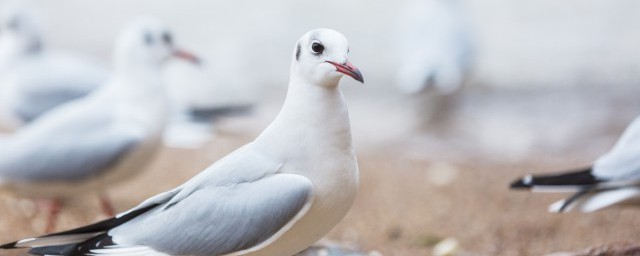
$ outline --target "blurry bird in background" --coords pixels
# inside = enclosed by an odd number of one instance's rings
[[[111,72],[98,61],[83,55],[48,48],[44,37],[43,26],[38,14],[29,2],[23,1],[11,2],[4,8],[0,22],[2,33],[0,33],[0,130],[12,131],[34,120],[49,111],[69,101],[84,97],[107,81]],[[213,132],[212,124],[221,118],[250,114],[254,104],[246,102],[221,104],[217,102],[194,102],[193,98],[212,87],[211,82],[204,74],[202,66],[197,67],[189,66],[177,73],[179,82],[171,83],[170,90],[171,116],[165,136],[167,145],[176,147],[191,148],[200,147],[211,139]],[[190,69],[187,73],[184,69]]]
[[[574,193],[571,197],[550,205],[549,212],[564,212],[576,210],[584,212],[591,212],[617,205],[638,205],[640,201],[640,117],[637,117],[628,127],[612,149],[600,158],[590,167],[577,171],[543,175],[528,175],[511,183],[511,189],[527,189],[533,192],[555,192]]]
[[[40,117],[45,113],[69,101],[83,97],[108,80],[109,70],[97,61],[80,54],[61,51],[48,47],[40,19],[36,13],[27,2],[21,1],[12,2],[3,9],[0,23],[0,126],[7,130],[13,130]]]
[[[418,114],[424,126],[429,126],[433,123],[446,122],[450,111],[455,106],[456,94],[460,91],[470,72],[473,59],[473,44],[465,11],[463,0],[412,0],[406,7],[397,28],[396,55],[398,66],[395,78],[395,83],[404,93],[417,95]]]
[[[175,63],[166,73],[166,78],[171,106],[171,116],[164,137],[165,146],[176,148],[199,148],[211,140],[215,134],[215,124],[226,118],[246,116],[253,112],[254,104],[252,100],[239,97],[240,92],[227,83],[215,84],[220,82],[208,60],[204,58],[198,67],[188,66],[181,63]]]
[[[47,231],[52,231],[55,227],[56,218],[64,199],[88,192],[95,192],[99,194],[105,214],[113,215],[113,208],[104,192],[111,184],[128,178],[140,172],[143,166],[150,161],[161,144],[163,130],[165,126],[168,104],[162,77],[162,65],[170,57],[182,58],[197,64],[198,59],[191,54],[176,48],[171,32],[161,23],[152,19],[142,19],[129,26],[117,39],[114,56],[114,70],[108,82],[86,97],[65,104],[47,113],[26,127],[0,140],[0,189],[25,197],[45,200],[49,202]]]

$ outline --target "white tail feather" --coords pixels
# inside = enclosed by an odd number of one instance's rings
[[[104,232],[95,232],[93,233],[77,234],[56,236],[35,238],[30,238],[21,240],[16,243],[15,247],[37,247],[52,246],[70,244],[82,242]]]
[[[587,213],[596,211],[632,200],[640,197],[640,188],[631,187],[612,190],[607,190],[585,195],[571,203],[562,211],[561,210],[562,206],[565,204],[566,200],[560,200],[550,205],[548,209],[551,212],[567,212],[574,210],[578,210]]]
[[[624,188],[620,189],[600,192],[586,197],[579,203],[579,207],[582,212],[592,212],[606,208],[614,205],[619,204],[631,199],[636,198],[640,195],[640,189],[636,188]]]
[[[122,247],[117,246],[113,247],[100,249],[95,249],[91,250],[92,254],[90,255],[103,255],[124,256],[167,256],[167,254],[161,253],[156,251],[149,247],[144,246],[140,246]]]

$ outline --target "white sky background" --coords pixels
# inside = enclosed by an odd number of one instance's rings
[[[318,27],[329,27],[343,32],[351,42],[351,61],[362,69],[368,84],[375,88],[387,88],[393,73],[393,32],[407,0],[390,1],[376,0],[347,1],[341,0],[318,1],[282,0],[269,1],[145,0],[37,0],[32,2],[47,22],[48,38],[53,46],[80,50],[108,59],[113,40],[121,28],[136,17],[145,14],[156,16],[170,25],[175,31],[177,42],[192,49],[211,61],[218,71],[229,77],[243,77],[253,82],[286,85],[291,54],[295,41],[307,30]],[[465,0],[475,39],[477,55],[475,80],[485,85],[503,87],[598,85],[636,85],[640,79],[640,1],[634,0]]]

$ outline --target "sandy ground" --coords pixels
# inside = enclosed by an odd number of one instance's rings
[[[509,191],[507,187],[511,180],[530,171],[547,171],[569,169],[587,165],[610,147],[638,107],[629,95],[637,94],[637,89],[608,92],[583,90],[578,93],[570,91],[495,92],[476,89],[461,95],[462,101],[451,113],[450,128],[419,129],[409,123],[419,112],[405,104],[391,104],[403,98],[365,96],[350,101],[355,143],[360,163],[361,185],[358,197],[350,212],[328,237],[367,250],[376,250],[385,255],[430,255],[434,243],[446,237],[456,238],[467,255],[538,255],[561,251],[576,251],[594,245],[639,240],[640,236],[633,227],[640,225],[637,209],[613,209],[591,214],[551,214],[546,212],[547,205],[560,199],[561,195],[543,195]],[[224,121],[218,125],[218,136],[201,150],[164,149],[153,163],[137,178],[113,188],[110,193],[118,210],[123,211],[150,196],[180,184],[217,159],[252,139],[273,116],[280,107],[281,97],[272,97],[251,117]],[[0,201],[0,238],[5,241],[41,234],[44,224],[44,214],[36,212],[33,204],[25,200],[5,198]],[[80,196],[67,204],[61,217],[58,229],[67,229],[102,219],[95,196]],[[473,122],[468,113],[475,113],[474,127],[485,129],[494,128],[493,132],[469,132],[468,126],[459,122]],[[590,114],[573,116],[563,113],[577,107]],[[554,112],[540,105],[552,98]],[[552,139],[565,134],[573,134],[561,143]],[[484,143],[492,138],[501,138],[512,143],[496,140],[492,143]],[[346,94],[348,99],[356,92],[349,89]],[[392,120],[385,122],[374,122],[375,118]],[[546,124],[546,128],[535,128],[537,123]],[[523,132],[520,127],[535,127]]]

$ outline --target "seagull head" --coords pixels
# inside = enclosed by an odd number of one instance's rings
[[[125,69],[143,69],[151,67],[159,67],[167,60],[173,58],[180,58],[195,64],[199,64],[200,60],[194,55],[177,47],[174,42],[174,37],[170,30],[163,24],[155,19],[148,18],[144,18],[138,20],[131,25],[121,34],[116,43],[115,58],[116,68]]]
[[[43,47],[41,25],[33,9],[24,1],[12,2],[3,9],[0,19],[0,37],[2,40],[3,47],[8,47],[16,54],[26,54],[39,52]]]
[[[349,46],[346,37],[339,32],[329,29],[314,29],[303,35],[297,43],[294,50],[292,65],[292,76],[297,76],[312,83],[327,86],[336,86],[339,80],[343,75],[347,75],[360,82],[364,83],[363,77],[360,71],[348,61]]]

